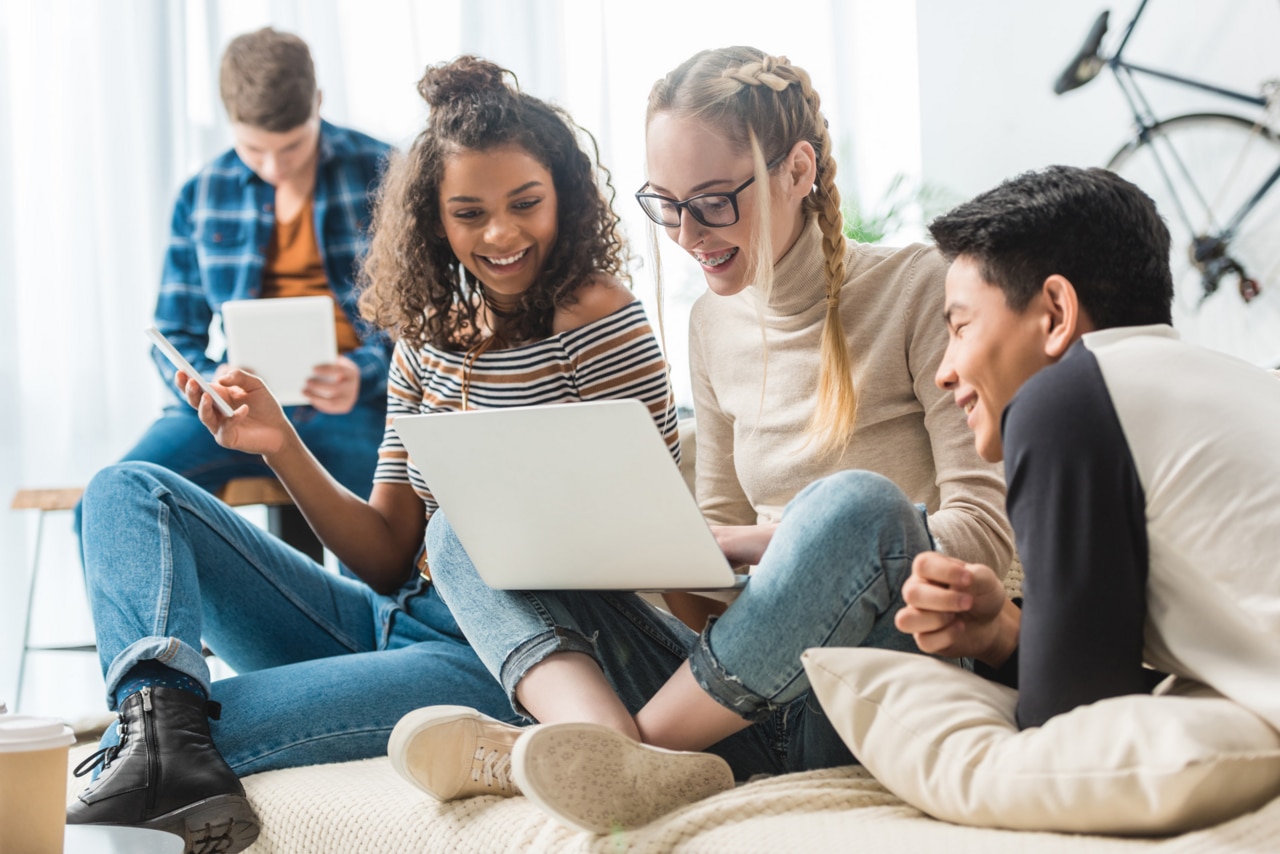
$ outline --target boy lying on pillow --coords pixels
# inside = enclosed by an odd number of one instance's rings
[[[946,317],[951,339],[935,380],[966,410],[979,454],[989,461],[1006,460],[1007,508],[1026,573],[1022,608],[1009,601],[993,570],[930,552],[917,556],[896,621],[928,653],[976,658],[984,675],[1020,689],[1016,716],[1022,729],[1103,698],[1149,691],[1151,667],[1206,683],[1280,730],[1280,382],[1260,368],[1180,341],[1171,326],[1170,237],[1151,200],[1138,188],[1105,170],[1056,167],[1017,176],[934,221],[929,231],[952,264],[946,280]],[[1239,299],[1231,287],[1212,299]]]

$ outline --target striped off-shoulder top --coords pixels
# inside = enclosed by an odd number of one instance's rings
[[[505,350],[486,351],[470,360],[465,353],[441,350],[428,345],[416,350],[403,340],[396,343],[389,372],[387,420],[374,482],[409,483],[424,502],[428,519],[437,506],[422,475],[412,463],[391,424],[399,415],[463,410],[464,374],[468,409],[483,409],[608,399],[634,398],[646,403],[676,462],[680,456],[676,417],[664,359],[639,300],[593,322],[537,342]]]

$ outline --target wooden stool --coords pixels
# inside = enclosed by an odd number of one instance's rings
[[[272,477],[250,477],[230,480],[215,495],[232,507],[258,505],[266,506],[268,513],[268,530],[319,563],[323,563],[323,547],[282,485]],[[95,652],[96,645],[73,645],[69,644],[31,645],[30,634],[36,581],[40,566],[40,557],[45,517],[48,512],[72,511],[83,494],[83,487],[45,489],[19,489],[11,501],[11,510],[39,510],[24,621],[22,653],[20,659],[13,707],[16,711],[20,703],[28,653],[44,651],[75,652]]]

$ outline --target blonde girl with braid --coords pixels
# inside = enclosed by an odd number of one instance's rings
[[[817,94],[803,69],[750,47],[700,52],[658,81],[650,94],[646,128],[648,181],[636,195],[648,217],[700,266],[708,286],[691,313],[690,350],[698,439],[696,473],[698,501],[729,562],[751,569],[749,581],[728,607],[687,594],[667,598],[684,622],[631,594],[491,591],[478,578],[441,513],[433,517],[427,540],[439,589],[480,656],[508,693],[514,711],[538,725],[515,728],[459,706],[422,709],[400,721],[390,743],[393,763],[408,781],[441,800],[483,793],[526,795],[568,825],[599,833],[634,827],[753,775],[829,767],[854,761],[811,694],[799,654],[814,646],[868,646],[917,652],[914,640],[893,626],[914,555],[934,547],[967,562],[1007,567],[1013,555],[1001,471],[977,457],[960,411],[932,382],[947,343],[943,311],[945,261],[922,244],[898,249],[860,245],[844,239],[831,141]]]

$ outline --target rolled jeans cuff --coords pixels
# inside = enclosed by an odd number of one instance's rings
[[[766,719],[777,709],[779,705],[748,689],[739,678],[730,674],[715,655],[710,646],[709,633],[718,617],[712,616],[690,651],[688,660],[692,674],[700,688],[721,705],[748,721],[757,722]]]
[[[152,636],[135,641],[119,653],[109,667],[105,677],[106,691],[111,711],[117,711],[118,703],[115,693],[123,677],[141,661],[154,660],[197,681],[209,696],[211,692],[211,675],[208,665],[200,651],[174,638],[168,637]]]
[[[552,654],[567,652],[578,652],[589,656],[599,665],[600,661],[596,648],[596,637],[588,638],[579,632],[556,626],[524,641],[513,650],[501,667],[500,681],[515,712],[532,720],[533,716],[517,701],[515,693],[516,687],[531,669]]]

